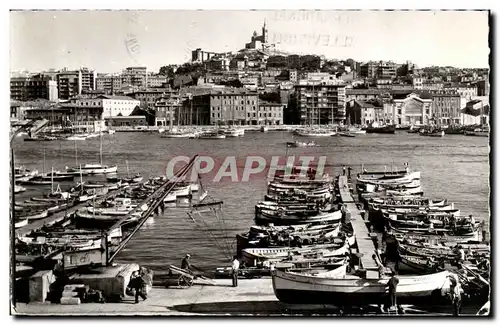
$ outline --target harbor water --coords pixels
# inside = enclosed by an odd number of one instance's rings
[[[192,215],[196,222],[187,215],[190,209],[181,207],[186,202],[178,202],[177,207],[167,208],[162,214],[151,217],[119,255],[116,262],[134,262],[153,269],[158,274],[166,273],[170,264],[179,266],[184,254],[191,253],[193,265],[205,270],[212,270],[216,267],[230,265],[230,255],[236,251],[234,235],[247,231],[254,222],[254,206],[265,195],[267,170],[245,182],[240,181],[247,156],[259,156],[265,158],[269,166],[272,156],[287,156],[326,156],[326,172],[333,174],[340,173],[344,165],[352,167],[354,174],[360,171],[362,163],[367,170],[401,169],[407,161],[411,169],[421,171],[421,183],[425,196],[433,198],[446,198],[461,210],[462,215],[473,214],[477,220],[489,220],[490,167],[489,158],[489,138],[458,135],[447,135],[442,138],[425,137],[400,131],[395,134],[367,134],[354,137],[330,137],[313,139],[319,147],[297,148],[285,148],[285,142],[295,140],[290,132],[246,133],[244,137],[220,140],[182,139],[161,138],[158,133],[119,133],[103,136],[103,164],[118,164],[119,174],[127,175],[126,161],[130,174],[141,173],[144,178],[165,175],[167,164],[173,157],[198,155],[213,157],[216,169],[202,177],[202,184],[209,192],[209,199],[223,200],[222,210],[216,214],[206,210],[199,215]],[[24,142],[19,138],[14,141],[16,164],[41,171],[60,170],[80,164],[99,162],[99,138],[76,142],[77,154],[75,160],[75,141]],[[215,183],[214,178],[224,159],[235,156],[239,179],[233,182],[228,176]],[[28,190],[15,196],[21,201],[51,189],[50,185],[41,187],[25,186]],[[60,183],[62,190],[71,184]]]

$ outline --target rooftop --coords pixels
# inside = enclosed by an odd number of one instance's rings
[[[98,96],[98,98],[103,99],[123,100],[135,100],[134,98],[127,96],[109,95],[100,95],[102,96]]]

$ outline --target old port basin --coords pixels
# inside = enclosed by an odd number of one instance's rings
[[[489,217],[467,206],[467,198],[458,202],[435,196],[442,187],[432,174],[437,165],[419,160],[419,151],[449,141],[445,146],[460,148],[459,141],[471,141],[466,145],[488,147],[481,137],[467,137],[462,134],[434,138],[399,130],[379,133],[362,129],[340,130],[241,130],[235,128],[224,130],[171,130],[167,132],[99,134],[95,139],[65,141],[56,139],[38,146],[12,137],[11,213],[12,259],[12,311],[20,315],[405,315],[489,315],[490,273]],[[199,158],[210,149],[214,156],[246,156],[256,152],[271,154],[277,152],[285,158],[295,155],[351,157],[335,160],[327,171],[317,164],[283,163],[273,166],[263,179],[245,184],[212,181],[200,171]],[[149,299],[135,303],[130,283],[132,274],[139,270]],[[172,175],[165,173],[166,161],[181,155],[190,157],[177,163]],[[239,262],[239,286],[233,287],[231,262],[236,257]],[[386,157],[399,154],[389,149],[391,141],[414,154],[405,152],[392,161]],[[378,146],[385,152],[372,152],[370,164],[357,157]],[[190,253],[192,267],[182,270],[180,261]],[[452,301],[456,291],[461,296],[461,307]],[[444,177],[452,178],[453,168]],[[433,191],[427,192],[427,179]]]

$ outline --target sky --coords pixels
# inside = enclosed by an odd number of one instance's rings
[[[147,66],[149,71],[158,71],[161,66],[168,64],[181,64],[190,60],[192,50],[200,48],[206,51],[221,52],[237,51],[243,48],[255,30],[260,36],[263,23],[266,20],[270,43],[278,43],[281,50],[297,53],[324,55],[328,58],[344,59],[351,58],[357,61],[380,60],[391,60],[401,63],[411,61],[422,67],[434,65],[447,65],[466,68],[487,68],[489,51],[488,38],[488,11],[297,11],[247,11],[186,10],[126,11],[88,11],[10,11],[10,71],[28,70],[33,71],[64,68],[75,69],[83,66],[109,73],[118,72],[128,66]]]

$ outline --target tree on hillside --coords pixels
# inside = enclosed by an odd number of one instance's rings
[[[162,66],[159,71],[159,75],[168,76],[166,77],[173,78],[175,74],[175,69],[174,67],[170,65],[165,65],[167,66]]]

